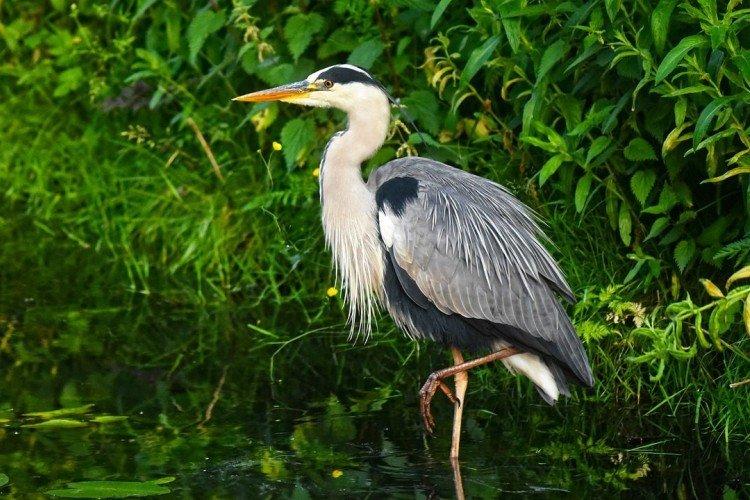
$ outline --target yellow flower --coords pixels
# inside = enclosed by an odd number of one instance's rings
[[[331,288],[328,288],[326,293],[328,297],[333,297],[337,295],[338,293],[338,289],[334,287],[329,287]]]
[[[338,469],[334,469],[331,474],[332,477],[334,478],[338,478],[342,476],[344,472]]]
[[[273,150],[278,151],[282,150],[282,145],[278,142],[274,141],[272,144],[272,146]]]
[[[320,169],[318,168],[316,168],[312,171],[312,175],[315,177],[319,177]]]

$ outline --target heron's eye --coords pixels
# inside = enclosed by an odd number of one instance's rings
[[[329,80],[324,80],[323,84],[325,88],[329,89],[333,86],[333,82]]]

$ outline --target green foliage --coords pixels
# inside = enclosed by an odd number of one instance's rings
[[[636,162],[651,160],[656,160],[656,155],[650,144],[645,140],[641,138],[635,138],[627,145],[623,152],[626,159]]]
[[[296,164],[301,157],[309,143],[309,138],[315,135],[315,129],[312,121],[305,119],[294,119],[287,122],[282,129],[280,135],[283,148],[283,152],[287,167],[291,167]]]
[[[655,172],[649,169],[650,170],[639,170],[634,173],[630,180],[631,189],[634,195],[643,207],[644,206],[651,192],[656,181],[657,176]]]
[[[296,426],[290,440],[290,448],[301,457],[320,463],[340,466],[347,463],[347,455],[336,451],[336,447],[340,447],[354,439],[356,435],[356,428],[347,410],[333,395],[325,404],[325,414],[321,420],[302,423]]]
[[[550,186],[569,196],[578,211],[591,218],[601,209],[619,233],[623,244],[660,260],[659,272],[688,270],[699,262],[712,266],[717,250],[745,232],[747,173],[742,166],[716,177],[718,165],[743,165],[750,150],[750,137],[745,126],[750,115],[747,97],[750,81],[745,76],[747,51],[737,37],[750,23],[745,9],[739,8],[737,2],[694,4],[663,0],[655,3],[606,2],[602,5],[570,5],[559,11],[535,3],[489,7],[502,24],[493,26],[486,11],[468,10],[477,31],[490,34],[480,47],[471,50],[463,68],[458,58],[448,60],[462,76],[457,86],[443,59],[436,56],[432,82],[442,93],[448,88],[448,100],[465,108],[472,98],[493,105],[491,91],[496,82],[502,88],[501,95],[521,119],[520,124],[500,118],[501,129],[496,133],[520,137],[519,152],[539,152],[539,185]],[[736,201],[715,205],[713,193],[701,186],[701,181],[734,182],[723,187],[721,196]],[[717,218],[737,221],[722,234],[702,235]],[[606,202],[585,208],[589,193],[600,185]],[[484,73],[484,83],[463,91],[468,75],[473,82]],[[453,38],[438,38],[439,49],[452,50]],[[475,63],[481,53],[484,69],[480,73]],[[651,35],[636,27],[651,24]],[[528,44],[526,51],[519,51],[523,39]],[[653,144],[662,144],[660,158]],[[482,112],[496,114],[495,108],[485,108]],[[488,57],[484,48],[492,47],[493,55]]]
[[[65,429],[85,427],[88,425],[85,422],[72,419],[51,419],[36,423],[23,425],[22,427],[40,429]]]
[[[354,48],[347,59],[347,62],[351,64],[357,65],[366,69],[370,69],[383,52],[384,46],[380,40],[374,39],[366,40]]]
[[[494,1],[468,5],[456,1],[216,2],[19,2],[0,2],[3,23],[0,29],[0,129],[4,131],[0,160],[0,239],[0,281],[22,284],[31,273],[42,283],[69,282],[69,290],[47,285],[39,295],[47,302],[22,316],[36,334],[19,333],[12,318],[0,309],[0,354],[19,366],[44,367],[108,355],[108,331],[94,328],[100,313],[83,307],[68,314],[49,305],[73,300],[96,281],[107,293],[100,301],[117,306],[143,300],[178,306],[245,304],[252,309],[239,332],[195,332],[166,351],[141,332],[122,341],[145,351],[128,362],[174,370],[188,358],[216,356],[220,345],[250,335],[255,344],[249,358],[261,368],[283,346],[291,362],[313,363],[297,346],[324,325],[342,325],[345,316],[324,291],[334,283],[318,222],[317,182],[313,174],[327,138],[343,124],[340,116],[324,110],[230,102],[235,95],[303,78],[315,69],[346,61],[369,68],[402,104],[394,109],[393,135],[367,168],[414,150],[503,183],[547,219],[557,253],[581,301],[575,321],[592,354],[598,383],[595,398],[612,403],[643,402],[690,388],[712,390],[711,430],[737,440],[741,395],[724,389],[747,374],[746,287],[734,286],[723,297],[707,296],[699,277],[720,283],[749,262],[750,88],[749,12],[738,1],[612,0],[597,2]],[[339,428],[298,424],[299,455],[310,459],[331,441],[339,445],[353,434],[345,416]],[[394,340],[371,359],[402,367],[413,353],[406,340]],[[285,477],[277,454],[258,454],[268,476]],[[55,415],[35,424],[71,420],[93,428],[101,417]],[[333,399],[324,405],[328,421],[341,414]],[[319,460],[332,464],[340,456],[328,449]],[[421,135],[403,124],[414,118]],[[19,285],[12,300],[27,296]],[[636,464],[621,473],[641,473]],[[405,377],[381,372],[380,379]]]
[[[24,428],[43,430],[59,430],[81,428],[92,426],[93,424],[104,425],[126,421],[128,416],[120,415],[91,415],[94,404],[87,404],[87,405],[63,408],[55,410],[31,412],[24,413],[22,422],[19,427]]]
[[[62,498],[122,498],[156,496],[171,493],[170,489],[164,485],[174,481],[175,477],[167,477],[158,479],[140,482],[128,481],[86,481],[69,483],[65,489],[60,489],[50,490],[45,493],[51,496]]]
[[[473,50],[461,74],[460,81],[461,86],[465,87],[482,67],[491,57],[495,48],[501,40],[496,36],[487,39],[481,46]]]
[[[189,46],[189,61],[195,66],[198,54],[203,47],[208,37],[219,30],[224,26],[226,19],[223,11],[216,12],[209,9],[197,13],[190,23],[187,29],[187,38]],[[170,47],[174,47],[176,42],[170,42]],[[168,35],[170,38],[177,35]]]
[[[325,26],[325,22],[322,16],[316,13],[308,14],[298,14],[291,17],[287,20],[284,30],[284,34],[287,40],[289,50],[296,61],[308,47],[314,35],[320,32]]]

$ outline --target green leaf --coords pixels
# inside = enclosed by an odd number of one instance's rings
[[[377,39],[372,39],[363,42],[354,49],[349,56],[347,62],[361,67],[366,69],[370,69],[377,59],[382,53],[384,49],[383,43]]]
[[[542,186],[558,169],[565,160],[565,157],[561,154],[559,154],[554,156],[547,160],[540,170],[539,179],[539,185]]]
[[[589,165],[591,161],[603,152],[611,143],[611,139],[605,136],[601,136],[596,138],[592,143],[587,153],[585,164]]]
[[[652,170],[639,170],[632,176],[630,181],[631,189],[637,200],[643,205],[644,205],[653,187],[656,180],[656,173]]]
[[[31,424],[27,424],[20,426],[26,428],[49,429],[77,428],[84,427],[88,425],[87,423],[79,420],[67,419],[53,419],[42,422]]]
[[[68,483],[66,489],[48,490],[47,494],[55,497],[70,498],[117,498],[140,497],[169,494],[171,490],[163,485],[174,481],[175,477],[167,477],[160,479],[142,482],[128,481],[89,481]]]
[[[643,210],[644,213],[659,214],[665,213],[673,207],[679,202],[679,198],[676,192],[669,184],[665,184],[661,192],[657,205],[647,208]]]
[[[547,47],[541,59],[537,73],[537,82],[544,78],[547,74],[563,56],[567,50],[567,46],[563,40],[559,40]]]
[[[732,274],[727,280],[726,285],[727,290],[732,287],[733,283],[737,281],[742,279],[746,279],[750,278],[750,266],[746,266]]]
[[[610,21],[614,21],[615,17],[621,6],[621,0],[605,0],[605,6],[607,13],[608,17]]]
[[[714,149],[713,145],[720,140],[729,137],[737,136],[737,130],[730,128],[726,128],[704,139],[695,147],[689,149],[686,153],[686,155],[702,149]],[[708,170],[711,175],[715,174],[716,164],[712,162],[708,166]]]
[[[657,160],[656,154],[653,148],[645,139],[639,137],[632,139],[624,151],[624,155],[628,160],[635,161]]]
[[[74,67],[67,69],[58,75],[58,84],[53,93],[53,97],[62,97],[80,88],[86,78],[83,69],[75,65]]]
[[[621,239],[626,246],[629,246],[631,242],[631,236],[632,222],[630,212],[626,204],[621,202],[619,213],[618,221],[619,231]]]
[[[435,8],[431,17],[430,30],[433,30],[452,0],[441,0]]]
[[[535,123],[540,123],[536,120],[541,114],[545,100],[546,88],[547,86],[545,82],[536,84],[531,93],[531,97],[526,103],[523,108],[522,115],[522,135],[528,134],[532,124]],[[561,149],[553,145],[553,152]]]
[[[356,37],[356,33],[349,27],[341,27],[326,37],[325,41],[320,45],[317,51],[317,57],[320,59],[325,59],[335,54],[344,52],[349,53],[358,45],[358,41]]]
[[[618,209],[620,201],[616,193],[615,182],[611,174],[605,181],[605,207],[609,224],[612,230],[617,230],[619,221],[618,220],[619,214]]]
[[[182,39],[181,34],[181,15],[175,10],[169,9],[171,10],[166,11],[164,15],[165,26],[167,45],[169,48],[170,52],[177,52],[180,48]]]
[[[725,42],[726,37],[728,32],[727,26],[715,25],[710,28],[709,32],[709,36],[711,41],[711,45],[712,49],[717,49],[722,46]],[[718,50],[716,53],[720,53]]]
[[[124,421],[128,419],[128,417],[123,415],[102,415],[94,417],[90,421],[100,424],[107,424],[120,422]]]
[[[649,232],[644,241],[651,239],[660,235],[666,228],[669,224],[669,217],[659,217],[653,224]]]
[[[709,336],[710,336],[715,346],[719,351],[723,350],[721,343],[720,334],[725,332],[728,329],[731,322],[727,316],[727,309],[725,301],[721,301],[718,306],[714,308],[709,318],[708,327]]]
[[[671,15],[678,0],[660,0],[653,12],[651,16],[651,30],[655,45],[659,53],[663,52],[668,35],[668,29]]]
[[[301,154],[304,150],[315,138],[315,128],[313,123],[308,120],[298,118],[290,121],[285,124],[281,132],[281,142],[283,147],[282,151],[285,158],[287,167],[292,167],[299,159]]]
[[[731,96],[727,96],[715,99],[705,107],[697,119],[693,136],[693,147],[696,148],[708,130],[712,120],[719,111],[733,99]]]
[[[521,40],[523,33],[522,34],[520,19],[509,19],[503,18],[502,23],[507,39],[513,53],[515,54],[519,51]]]
[[[291,80],[295,70],[294,65],[287,63],[283,64],[279,64],[271,66],[259,67],[257,69],[256,74],[266,83],[273,86],[287,83]]]
[[[222,28],[226,20],[224,10],[216,12],[210,9],[207,9],[200,12],[194,17],[187,29],[187,36],[189,48],[189,60],[192,65],[196,64],[198,54],[209,36]]]
[[[137,9],[133,17],[133,21],[138,20],[157,0],[138,0]]]
[[[407,110],[424,126],[427,131],[434,135],[439,134],[440,124],[439,104],[435,95],[432,91],[424,90],[420,90],[411,93],[406,98],[402,99],[402,103],[406,106]]]
[[[284,36],[287,41],[289,50],[295,60],[296,61],[307,48],[311,41],[313,36],[321,31],[325,25],[325,20],[320,14],[314,13],[308,14],[297,14],[289,18],[284,28]]]
[[[0,473],[0,487],[2,487],[8,484],[10,480],[9,481],[9,476],[3,473]]]
[[[530,144],[552,153],[560,152],[558,146],[552,143],[536,137],[530,135],[526,135],[519,138],[522,142]]]
[[[723,174],[719,176],[703,180],[700,184],[707,183],[714,183],[721,182],[727,179],[737,175],[744,174],[750,174],[750,166],[745,166],[741,167],[737,167],[728,171]]]
[[[674,259],[682,273],[695,255],[696,247],[694,240],[690,239],[680,241],[676,246],[674,250]]]
[[[63,416],[76,415],[82,415],[90,412],[94,406],[93,403],[81,406],[47,411],[33,412],[23,414],[24,417],[28,417],[46,419],[51,419]]]
[[[739,51],[739,53],[732,57],[732,61],[738,69],[747,83],[750,83],[750,50],[746,50]]]
[[[569,135],[574,136],[582,135],[594,127],[602,123],[605,119],[609,117],[615,106],[611,105],[607,105],[600,109],[599,110],[596,105],[591,107],[585,119],[572,130],[568,132]]]
[[[697,47],[704,46],[707,42],[704,36],[700,35],[692,35],[684,38],[672,49],[666,55],[657,69],[655,77],[655,84],[659,83],[667,77],[678,65],[689,51]]]
[[[460,81],[460,86],[465,87],[488,60],[489,60],[500,40],[498,36],[493,36],[487,40],[479,47],[473,50],[461,74]]]
[[[685,117],[687,109],[687,99],[679,98],[675,104],[674,108],[675,126],[680,127],[684,122]]]
[[[576,188],[574,197],[576,210],[579,214],[583,209],[588,198],[593,178],[592,174],[588,173],[581,178],[578,182]]]

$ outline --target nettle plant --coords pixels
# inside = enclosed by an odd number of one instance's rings
[[[708,279],[703,280],[706,301],[698,305],[689,295],[703,295],[694,279],[682,284],[684,275],[720,277],[747,263],[750,252],[750,127],[750,11],[738,1],[718,2],[714,0],[678,1],[527,2],[498,0],[468,9],[469,18],[438,35],[426,52],[425,70],[432,85],[451,105],[451,113],[460,116],[472,112],[472,120],[458,120],[457,124],[470,124],[475,135],[502,146],[521,170],[532,174],[538,186],[564,196],[584,220],[606,220],[635,263],[623,280],[629,287],[660,294],[659,304],[667,297],[685,299],[648,311],[638,304],[639,315],[627,321],[637,327],[626,337],[643,354],[631,356],[631,361],[652,366],[652,381],[661,380],[667,361],[690,359],[702,349],[739,351],[733,338],[721,338],[729,330],[750,332],[750,286],[729,288],[750,270],[747,266],[729,277],[726,295]],[[595,341],[612,329],[590,321],[583,328]],[[437,6],[433,18],[443,16],[447,0]],[[606,308],[618,305],[608,300]]]
[[[528,2],[511,0],[488,2],[469,10],[471,22],[447,30],[427,53],[429,79],[458,113],[477,97],[479,102],[478,121],[494,125],[499,136],[533,158],[538,184],[565,193],[582,217],[606,217],[635,262],[625,281],[647,290],[664,272],[673,271],[672,281],[679,281],[680,274],[703,263],[699,273],[713,273],[726,261],[735,266],[747,261],[750,245],[748,235],[750,152],[750,49],[750,9],[743,9],[739,0],[718,3],[714,0],[641,2],[606,0],[602,2]]]

